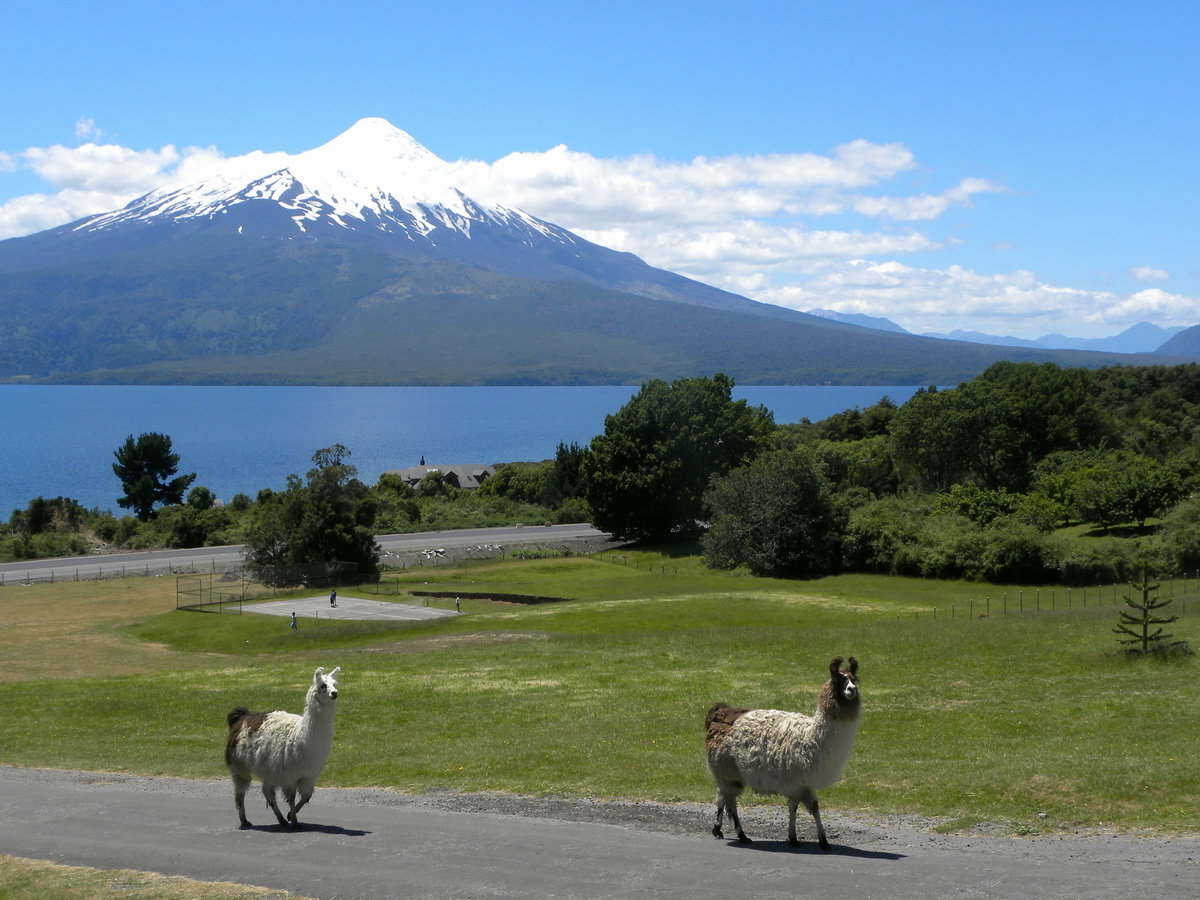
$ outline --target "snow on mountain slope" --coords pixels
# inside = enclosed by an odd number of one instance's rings
[[[86,219],[76,225],[76,231],[101,231],[128,224],[213,219],[249,201],[272,201],[284,210],[299,233],[308,231],[319,222],[351,230],[366,226],[385,231],[405,231],[411,236],[425,236],[439,228],[450,228],[469,238],[473,224],[486,223],[564,243],[575,243],[574,235],[521,211],[494,204],[484,204],[468,198],[451,183],[451,167],[405,132],[381,118],[364,118],[325,145],[290,157],[281,167],[278,153],[235,159],[220,174],[196,184],[158,189],[115,211]]]

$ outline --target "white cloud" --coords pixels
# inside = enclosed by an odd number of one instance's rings
[[[1149,282],[1166,280],[1170,278],[1169,273],[1162,269],[1143,265],[1131,268],[1130,272],[1135,279],[1140,282]]]
[[[0,239],[7,237],[33,233],[57,226],[103,210],[119,208],[132,198],[124,194],[116,194],[99,191],[84,191],[73,189],[65,189],[53,194],[31,194],[17,197],[0,206]]]
[[[37,232],[87,216],[116,209],[152,190],[172,185],[192,184],[222,173],[234,176],[243,171],[249,176],[269,171],[273,164],[284,165],[288,154],[255,152],[234,158],[223,157],[215,148],[189,147],[180,152],[172,145],[140,151],[118,145],[87,142],[76,147],[57,145],[11,153],[0,152],[0,172],[32,171],[55,190],[18,196],[0,205],[0,239]]]
[[[116,145],[98,145],[90,142],[74,148],[55,145],[48,148],[31,148],[20,154],[26,165],[42,178],[61,189],[98,191],[113,193],[144,193],[147,185],[153,184],[163,171],[179,161],[180,156],[173,146],[167,145],[159,150],[136,151]]]
[[[1162,325],[1190,325],[1200,321],[1200,299],[1150,288],[1129,294],[1073,289],[1050,284],[1025,270],[985,275],[959,266],[937,269],[906,265],[896,258],[953,246],[917,227],[1007,188],[985,178],[967,177],[940,191],[904,194],[902,176],[917,169],[917,161],[905,145],[854,140],[828,152],[700,157],[679,163],[647,155],[604,159],[560,145],[543,152],[512,153],[494,162],[463,160],[447,164],[465,194],[523,209],[603,245],[635,253],[652,264],[758,299],[800,309],[818,307],[890,317],[914,331],[947,331],[960,327],[1032,337],[1050,331],[1116,330],[1149,318]],[[0,203],[0,238],[30,233],[119,207],[150,190],[199,182],[220,173],[230,178],[259,176],[287,163],[288,154],[257,152],[229,159],[213,147],[136,149],[99,141],[102,133],[89,118],[75,126],[83,143],[76,147],[55,146],[0,153],[0,172],[33,172],[49,188]],[[1128,272],[1142,283],[1166,280],[1168,272],[1150,266],[1136,266]],[[818,227],[818,219],[839,216],[836,226]]]
[[[75,135],[77,139],[90,141],[99,140],[103,135],[103,131],[97,127],[93,119],[89,117],[81,117],[75,124]]]
[[[852,201],[855,211],[865,215],[904,221],[931,220],[940,217],[952,206],[971,206],[974,194],[1004,192],[1005,188],[984,179],[966,178],[954,187],[936,195],[924,194],[913,197],[860,196]]]
[[[944,332],[964,327],[996,334],[1034,337],[1054,331],[1112,333],[1147,319],[1164,326],[1200,323],[1200,298],[1173,294],[1154,287],[1131,294],[1076,289],[1047,284],[1025,269],[987,276],[955,265],[943,270],[912,267],[898,262],[860,259],[827,264],[804,281],[780,286],[764,286],[756,298],[801,310],[819,307],[891,318],[914,332]]]
[[[900,144],[881,145],[859,140],[837,147],[830,156],[809,153],[711,158],[699,157],[684,163],[666,161],[647,155],[604,160],[560,145],[544,152],[513,153],[492,163],[465,161],[455,162],[456,180],[467,194],[522,208],[572,229],[609,229],[620,226],[670,222],[682,225],[721,223],[737,217],[760,219],[783,215],[822,215],[842,212],[852,207],[857,198],[844,194],[886,181],[915,166],[912,154]]]

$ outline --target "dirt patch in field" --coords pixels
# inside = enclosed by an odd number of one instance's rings
[[[117,626],[175,608],[174,579],[134,578],[119,581],[5,586],[0,592],[0,606],[5,627],[0,628],[1,683],[52,678],[70,678],[155,672],[203,665],[206,661],[196,655],[182,655],[162,645],[140,642],[118,632]]]

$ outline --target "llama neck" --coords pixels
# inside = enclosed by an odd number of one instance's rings
[[[838,696],[832,682],[826,682],[820,693],[814,718],[832,723],[857,724],[861,709],[860,697],[856,696],[853,700],[848,701]]]
[[[334,702],[322,703],[317,702],[313,696],[309,696],[306,700],[305,708],[301,723],[301,731],[311,736],[324,735],[332,735],[336,707]]]

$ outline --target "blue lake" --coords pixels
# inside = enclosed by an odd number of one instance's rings
[[[306,474],[314,451],[338,443],[347,447],[363,481],[374,482],[383,471],[416,465],[423,455],[429,464],[509,462],[551,458],[559,442],[584,444],[603,431],[605,417],[619,409],[639,388],[624,386],[570,387],[267,387],[197,386],[0,386],[0,518],[37,496],[70,496],[86,506],[116,511],[121,486],[112,472],[113,453],[128,435],[154,431],[170,435],[183,472],[197,472],[196,484],[206,485],[225,501],[238,492],[254,495],[262,487],[281,488],[290,473]],[[900,405],[918,389],[913,386],[752,386],[735,388],[735,396],[772,410],[777,423],[817,420],[846,409],[869,406],[886,394]]]

